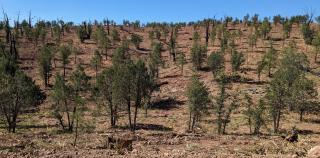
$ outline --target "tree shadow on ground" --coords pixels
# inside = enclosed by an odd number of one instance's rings
[[[150,107],[150,109],[157,109],[164,110],[168,110],[176,108],[178,108],[178,105],[183,105],[184,103],[184,101],[179,101],[170,97],[166,99],[162,99],[154,102],[153,103]]]
[[[172,131],[172,128],[167,127],[162,125],[152,124],[143,124],[137,123],[136,126],[136,130],[145,130],[160,131]],[[115,128],[117,128],[121,129],[126,130],[131,128],[127,125],[125,126],[118,126]]]
[[[175,74],[173,75],[168,75],[161,78],[163,79],[176,78],[182,76],[179,74]]]
[[[242,83],[256,85],[263,85],[269,83],[265,81],[257,81],[253,79],[239,76],[240,75],[234,75],[236,76],[231,76],[227,79],[230,81],[236,83]]]

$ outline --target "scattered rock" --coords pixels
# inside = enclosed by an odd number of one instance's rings
[[[320,146],[316,146],[314,147],[308,151],[307,157],[314,158],[320,158]]]

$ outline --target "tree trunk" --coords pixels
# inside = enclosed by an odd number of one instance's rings
[[[127,104],[128,116],[129,126],[132,132],[132,130],[133,130],[131,116],[131,106],[130,99],[127,100]]]
[[[302,110],[300,110],[300,119],[299,119],[301,123],[303,120],[303,115],[304,111]]]
[[[76,146],[78,135],[78,128],[79,122],[79,118],[77,118],[76,121],[75,135],[74,144],[74,146]]]
[[[191,127],[192,115],[190,111],[189,117],[188,130],[191,131]]]

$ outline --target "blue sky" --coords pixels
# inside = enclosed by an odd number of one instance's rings
[[[123,19],[134,20],[139,20],[142,22],[158,21],[159,22],[165,21],[170,22],[199,20],[204,18],[213,17],[219,18],[226,16],[240,17],[241,18],[248,13],[252,16],[255,12],[261,16],[259,17],[272,16],[278,14],[289,16],[308,12],[312,12],[316,15],[320,15],[320,0],[218,0],[136,0],[0,0],[0,5],[13,21],[20,11],[20,17],[25,18],[27,17],[30,9],[34,20],[40,19],[51,20],[62,19],[66,21],[73,21],[77,23],[86,20],[101,20],[107,17],[121,23]]]

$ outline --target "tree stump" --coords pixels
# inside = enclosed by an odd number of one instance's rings
[[[108,149],[113,149],[121,151],[125,150],[132,151],[133,147],[132,149],[132,144],[133,140],[131,139],[127,139],[114,136],[108,136],[106,142],[105,147]]]

